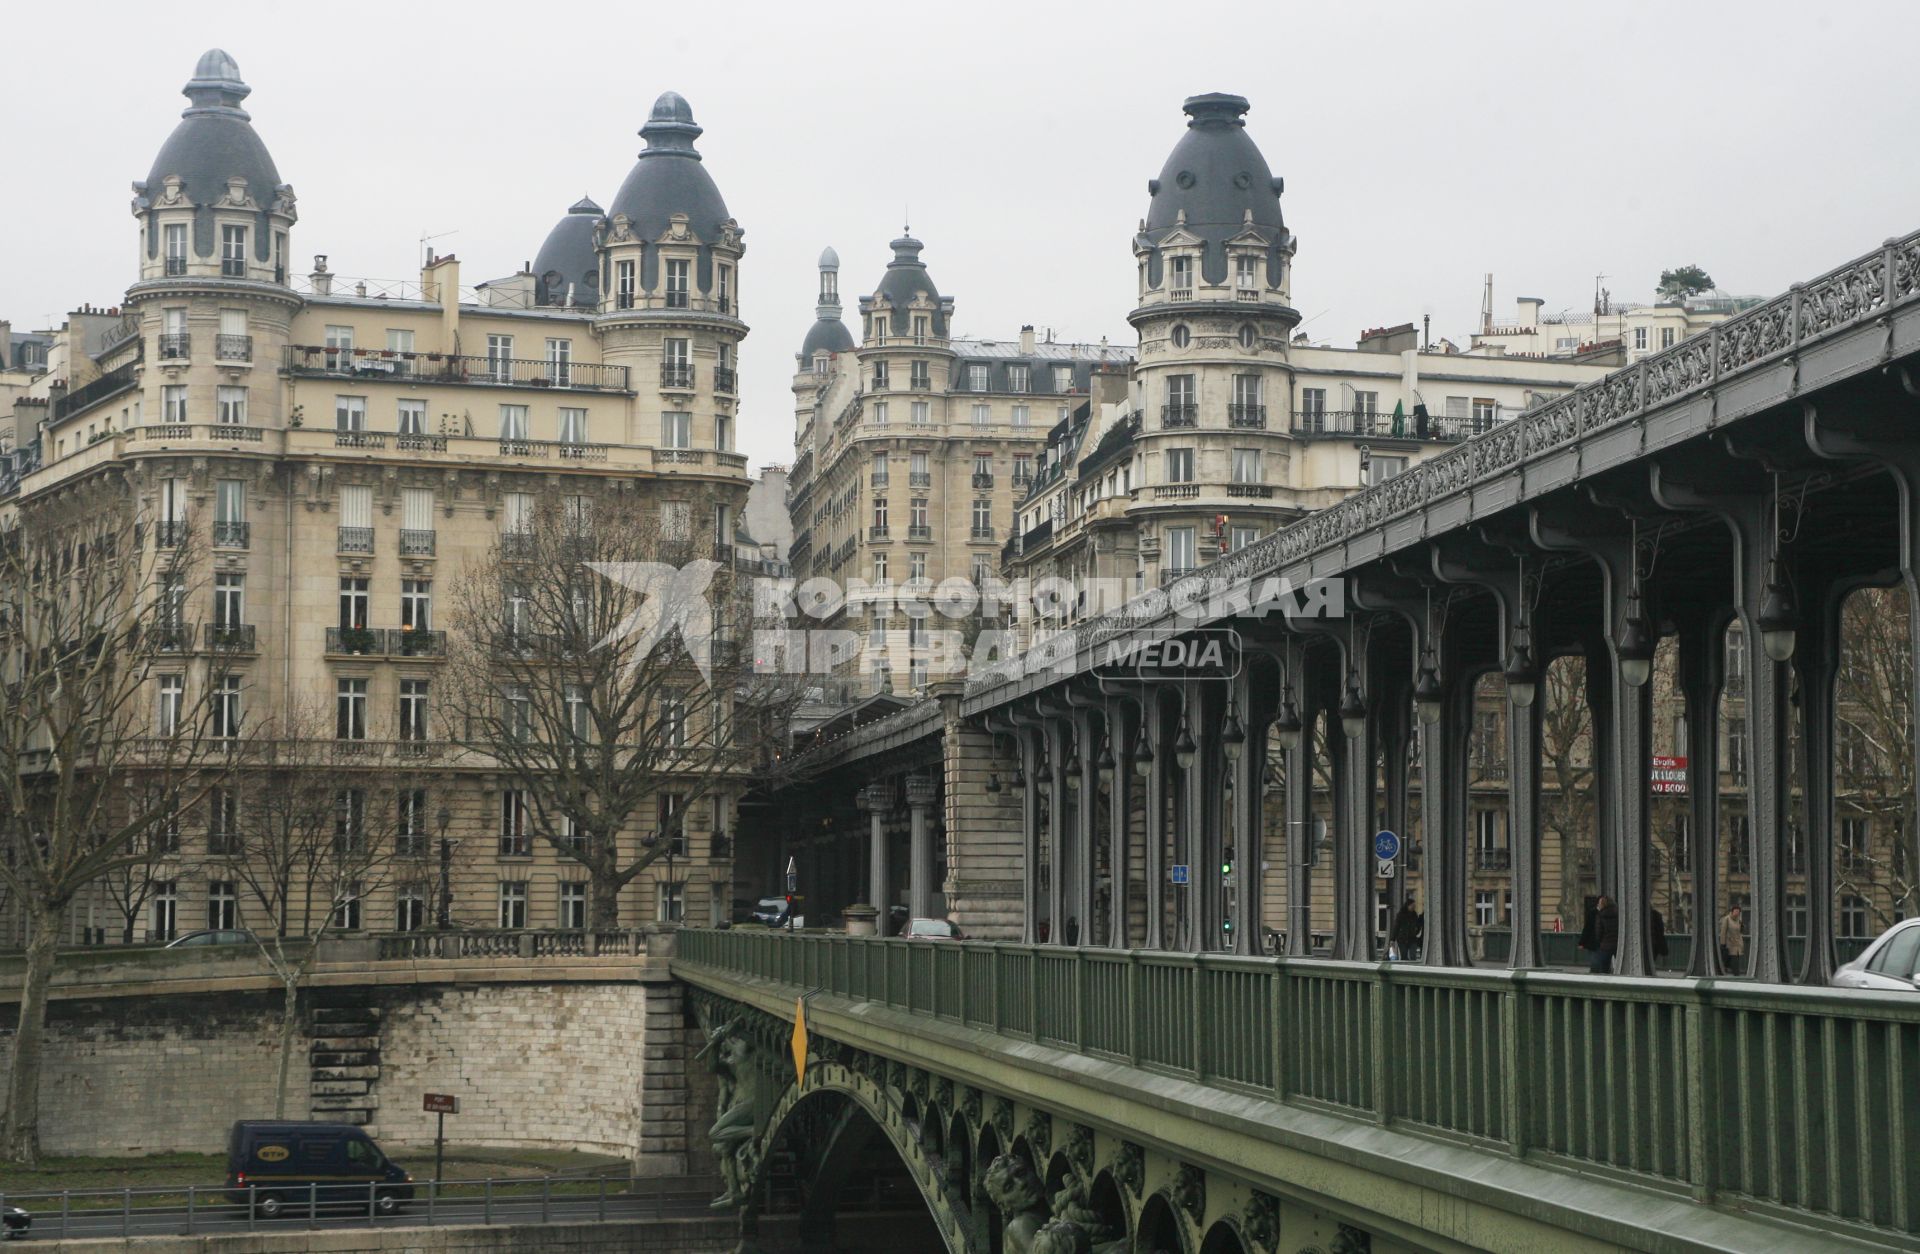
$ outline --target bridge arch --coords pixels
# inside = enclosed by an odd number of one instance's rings
[[[1237,1223],[1232,1218],[1223,1218],[1215,1223],[1208,1231],[1201,1247],[1200,1254],[1252,1254],[1252,1248],[1244,1238]]]
[[[801,1213],[802,1230],[831,1226],[835,1194],[863,1150],[879,1141],[888,1146],[904,1166],[948,1254],[964,1254],[969,1248],[970,1208],[938,1154],[930,1149],[918,1119],[907,1116],[912,1094],[895,1091],[865,1075],[833,1062],[808,1066],[803,1083],[789,1086],[776,1104],[756,1145],[754,1187],[758,1194],[784,1137],[816,1140],[825,1125],[827,1140],[813,1174],[814,1189]]]
[[[1193,1254],[1185,1226],[1181,1220],[1178,1208],[1163,1190],[1151,1195],[1143,1205],[1133,1247],[1139,1254]]]

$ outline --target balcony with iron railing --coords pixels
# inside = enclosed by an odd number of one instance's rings
[[[348,378],[368,381],[534,388],[576,391],[630,393],[628,367],[596,363],[302,345],[293,345],[287,351],[287,370],[296,377]]]
[[[370,554],[374,552],[374,528],[367,526],[338,526],[337,531],[337,552],[345,554]]]
[[[247,549],[250,545],[250,523],[245,521],[215,521],[213,525],[213,545],[220,548]]]
[[[930,378],[926,377],[914,377],[910,379],[910,390],[930,391],[932,386]]]
[[[443,630],[413,628],[404,626],[387,632],[387,642],[393,656],[415,658],[439,658],[445,655],[446,634]]]
[[[251,624],[210,623],[203,626],[203,642],[206,649],[213,652],[240,653],[257,653],[256,626]]]
[[[869,527],[869,541],[881,541],[890,539],[890,527],[885,524],[875,524]]]
[[[435,530],[402,528],[399,534],[399,555],[412,557],[431,556],[435,555],[437,534]]]
[[[325,652],[330,655],[347,656],[385,656],[387,652],[387,632],[383,629],[363,627],[329,627],[325,633]]]
[[[82,411],[134,387],[138,362],[134,360],[107,372],[83,386],[52,397],[49,408],[49,418],[56,421]]]
[[[889,486],[890,480],[889,475],[885,472],[877,472],[872,473],[870,477],[870,485],[877,488],[885,488]]]
[[[536,544],[536,536],[530,529],[506,530],[499,536],[499,548],[501,557],[508,560],[526,560],[535,556]]]
[[[981,490],[991,489],[994,485],[995,477],[992,472],[975,471],[972,476],[972,484],[973,488]]]
[[[1236,428],[1263,429],[1267,426],[1267,412],[1264,404],[1244,403],[1233,403],[1228,406],[1229,425]]]
[[[184,276],[187,272],[188,264],[186,257],[170,255],[164,258],[163,269],[164,275],[170,277]]]
[[[252,358],[253,339],[251,335],[222,333],[215,336],[215,354],[217,360],[225,362],[250,362]]]
[[[735,369],[727,367],[715,367],[713,372],[714,380],[714,391],[731,394],[737,392],[737,373]]]
[[[231,278],[247,278],[247,263],[244,255],[223,257],[221,263],[221,271],[222,277]]]
[[[690,390],[695,386],[695,368],[691,363],[679,362],[662,363],[660,374],[660,385],[663,389]]]
[[[979,542],[990,542],[996,537],[992,526],[972,526],[971,531],[971,540]]]
[[[1480,847],[1475,851],[1475,869],[1485,871],[1505,871],[1511,868],[1511,851],[1506,848]]]
[[[158,521],[154,526],[154,540],[157,548],[164,549],[178,548],[184,545],[188,538],[188,525],[184,519]]]
[[[928,524],[909,524],[907,531],[907,538],[911,541],[930,541],[932,537],[932,527]]]
[[[1377,438],[1457,442],[1488,431],[1494,424],[1484,419],[1428,417],[1423,426],[1416,415],[1403,413],[1397,420],[1392,414],[1368,410],[1329,410],[1308,409],[1292,411],[1292,433],[1297,436],[1367,436]]]
[[[186,332],[162,333],[157,339],[157,357],[161,360],[185,360],[191,355],[191,334]]]
[[[1197,425],[1197,406],[1189,402],[1175,402],[1162,405],[1162,418],[1161,427],[1166,428],[1191,428]]]
[[[911,487],[930,487],[932,482],[931,472],[909,472],[909,483]]]

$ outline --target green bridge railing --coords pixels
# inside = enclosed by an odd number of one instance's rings
[[[1614,1173],[1695,1198],[1815,1221],[1842,1221],[1911,1235],[1920,1228],[1920,997],[1717,981],[1650,979],[983,943],[919,942],[740,930],[683,930],[677,938],[675,963],[868,1001],[944,1021],[1386,1124],[1408,1126],[1534,1161]]]

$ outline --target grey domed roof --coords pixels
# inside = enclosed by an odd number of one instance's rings
[[[230,177],[246,178],[248,192],[262,209],[271,207],[281,183],[275,164],[240,103],[251,93],[232,57],[216,48],[201,56],[193,77],[182,91],[192,103],[159,152],[144,185],[136,185],[136,191],[148,198],[160,195],[170,174],[182,178],[184,194],[196,205],[206,205],[226,195]]]
[[[1261,151],[1246,132],[1243,116],[1250,108],[1248,101],[1237,95],[1214,93],[1187,98],[1182,108],[1190,117],[1187,131],[1170,154],[1159,178],[1148,183],[1151,197],[1142,244],[1156,249],[1167,233],[1183,222],[1186,230],[1206,241],[1201,272],[1208,283],[1224,283],[1227,269],[1224,242],[1242,232],[1249,222],[1270,238],[1269,265],[1278,265],[1276,253],[1288,243],[1279,200],[1282,182],[1274,177]],[[1158,282],[1158,257],[1156,253],[1153,280]]]
[[[650,244],[666,232],[672,213],[687,213],[690,227],[704,242],[713,240],[720,224],[731,217],[715,183],[705,169],[693,142],[702,132],[686,100],[670,90],[659,97],[640,133],[648,143],[613,199],[607,215],[626,215],[635,234]]]
[[[821,254],[818,263],[819,268],[823,270],[829,269],[838,270],[840,262],[836,249],[828,245]]]
[[[933,305],[933,334],[940,337],[947,334],[945,311],[941,297],[919,255],[923,247],[923,243],[906,234],[890,243],[895,255],[886,268],[875,294],[886,298],[891,307],[890,333],[903,335],[911,332],[911,314],[908,307],[917,295],[924,295]]]
[[[841,319],[837,310],[832,316],[819,316],[806,334],[799,356],[804,368],[818,352],[843,353],[854,351],[855,344],[849,330]]]
[[[575,203],[549,233],[536,255],[533,268],[536,279],[536,302],[542,306],[559,305],[566,301],[568,286],[572,286],[573,306],[594,307],[598,302],[599,265],[594,242],[595,228],[604,216],[601,208],[588,197]]]

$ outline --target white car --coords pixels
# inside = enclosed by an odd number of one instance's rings
[[[1897,923],[1878,938],[1857,958],[1838,968],[1831,984],[1836,987],[1911,992],[1920,989],[1920,917]]]

